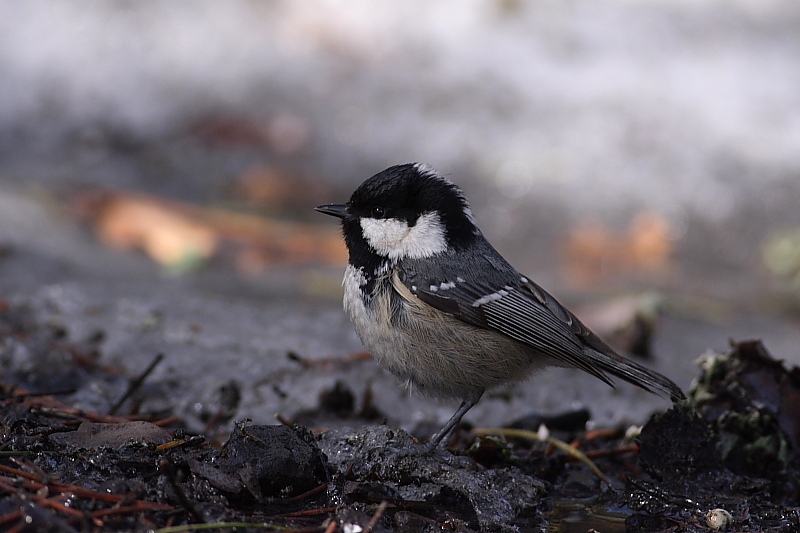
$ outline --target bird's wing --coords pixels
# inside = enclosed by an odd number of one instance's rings
[[[648,391],[667,397],[675,401],[683,399],[684,395],[680,388],[666,377],[619,355],[542,288],[517,272],[487,244],[469,257],[450,255],[438,256],[436,262],[423,260],[401,263],[395,268],[398,281],[424,303],[446,314],[478,327],[494,330],[530,346],[538,352],[583,370],[614,386],[609,374],[614,375]]]
[[[532,347],[538,352],[583,370],[613,386],[612,380],[584,352],[584,345],[611,350],[573,315],[539,286],[520,275],[504,262],[499,265],[486,259],[451,263],[448,267],[446,258],[438,258],[436,268],[421,268],[413,262],[400,263],[397,268],[398,279],[409,291],[423,302],[446,314],[476,326],[497,331]],[[468,272],[463,272],[464,264],[472,265]]]

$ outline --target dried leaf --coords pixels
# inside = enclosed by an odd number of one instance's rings
[[[167,204],[151,198],[137,196],[119,195],[110,200],[100,212],[95,221],[95,228],[102,241],[113,247],[121,249],[142,249],[150,257],[162,265],[177,265],[191,258],[207,259],[213,255],[219,245],[219,238],[216,232],[206,224],[192,219],[173,209]]]
[[[140,249],[160,264],[174,268],[204,262],[218,254],[221,249],[233,250],[234,266],[242,272],[250,274],[257,273],[273,264],[327,263],[341,265],[346,262],[347,254],[338,228],[334,226],[319,226],[286,221],[163,199],[135,193],[115,191],[82,193],[71,199],[78,215],[94,227],[101,240],[110,246],[125,250]]]
[[[635,217],[624,234],[615,234],[602,223],[594,222],[587,222],[580,225],[569,234],[562,249],[567,275],[570,282],[579,286],[590,284],[600,278],[625,274],[629,275],[642,273],[652,275],[662,274],[669,269],[674,246],[674,231],[669,221],[657,214],[646,212]]]

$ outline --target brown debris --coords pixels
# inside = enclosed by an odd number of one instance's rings
[[[663,276],[669,273],[676,232],[669,221],[656,213],[646,212],[640,214],[631,221],[626,233],[618,234],[613,232],[601,222],[594,221],[581,224],[570,232],[562,249],[568,281],[578,287],[587,286],[600,279],[623,275],[644,274],[653,277]]]
[[[63,433],[57,433],[50,436],[50,440],[58,445],[70,448],[92,449],[103,446],[118,447],[132,440],[145,444],[151,444],[158,445],[170,441],[172,437],[169,432],[150,422],[142,421],[133,421],[120,423],[102,423],[82,422],[76,431]]]
[[[340,265],[347,259],[338,228],[306,224],[213,208],[126,191],[95,191],[76,194],[69,200],[76,214],[92,226],[100,239],[108,246],[123,250],[141,250],[159,264],[179,268],[206,262],[219,255],[224,249],[233,252],[233,263],[242,273],[255,273],[274,264],[331,264]]]

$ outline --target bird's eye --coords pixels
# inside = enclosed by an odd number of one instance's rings
[[[384,217],[385,216],[385,212],[384,208],[377,206],[372,209],[372,213],[371,214],[372,218],[380,219]]]

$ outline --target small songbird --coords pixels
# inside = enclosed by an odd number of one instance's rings
[[[677,401],[684,398],[681,389],[669,379],[619,355],[543,289],[516,270],[490,245],[477,226],[463,191],[428,165],[416,163],[390,167],[366,180],[353,193],[348,203],[317,206],[316,211],[340,218],[350,259],[344,275],[344,307],[365,347],[381,365],[406,382],[407,386],[429,396],[462,399],[460,407],[428,444],[430,450],[438,446],[486,390],[510,382],[523,380],[539,369],[550,366],[576,367],[612,385],[611,374],[646,390]]]

